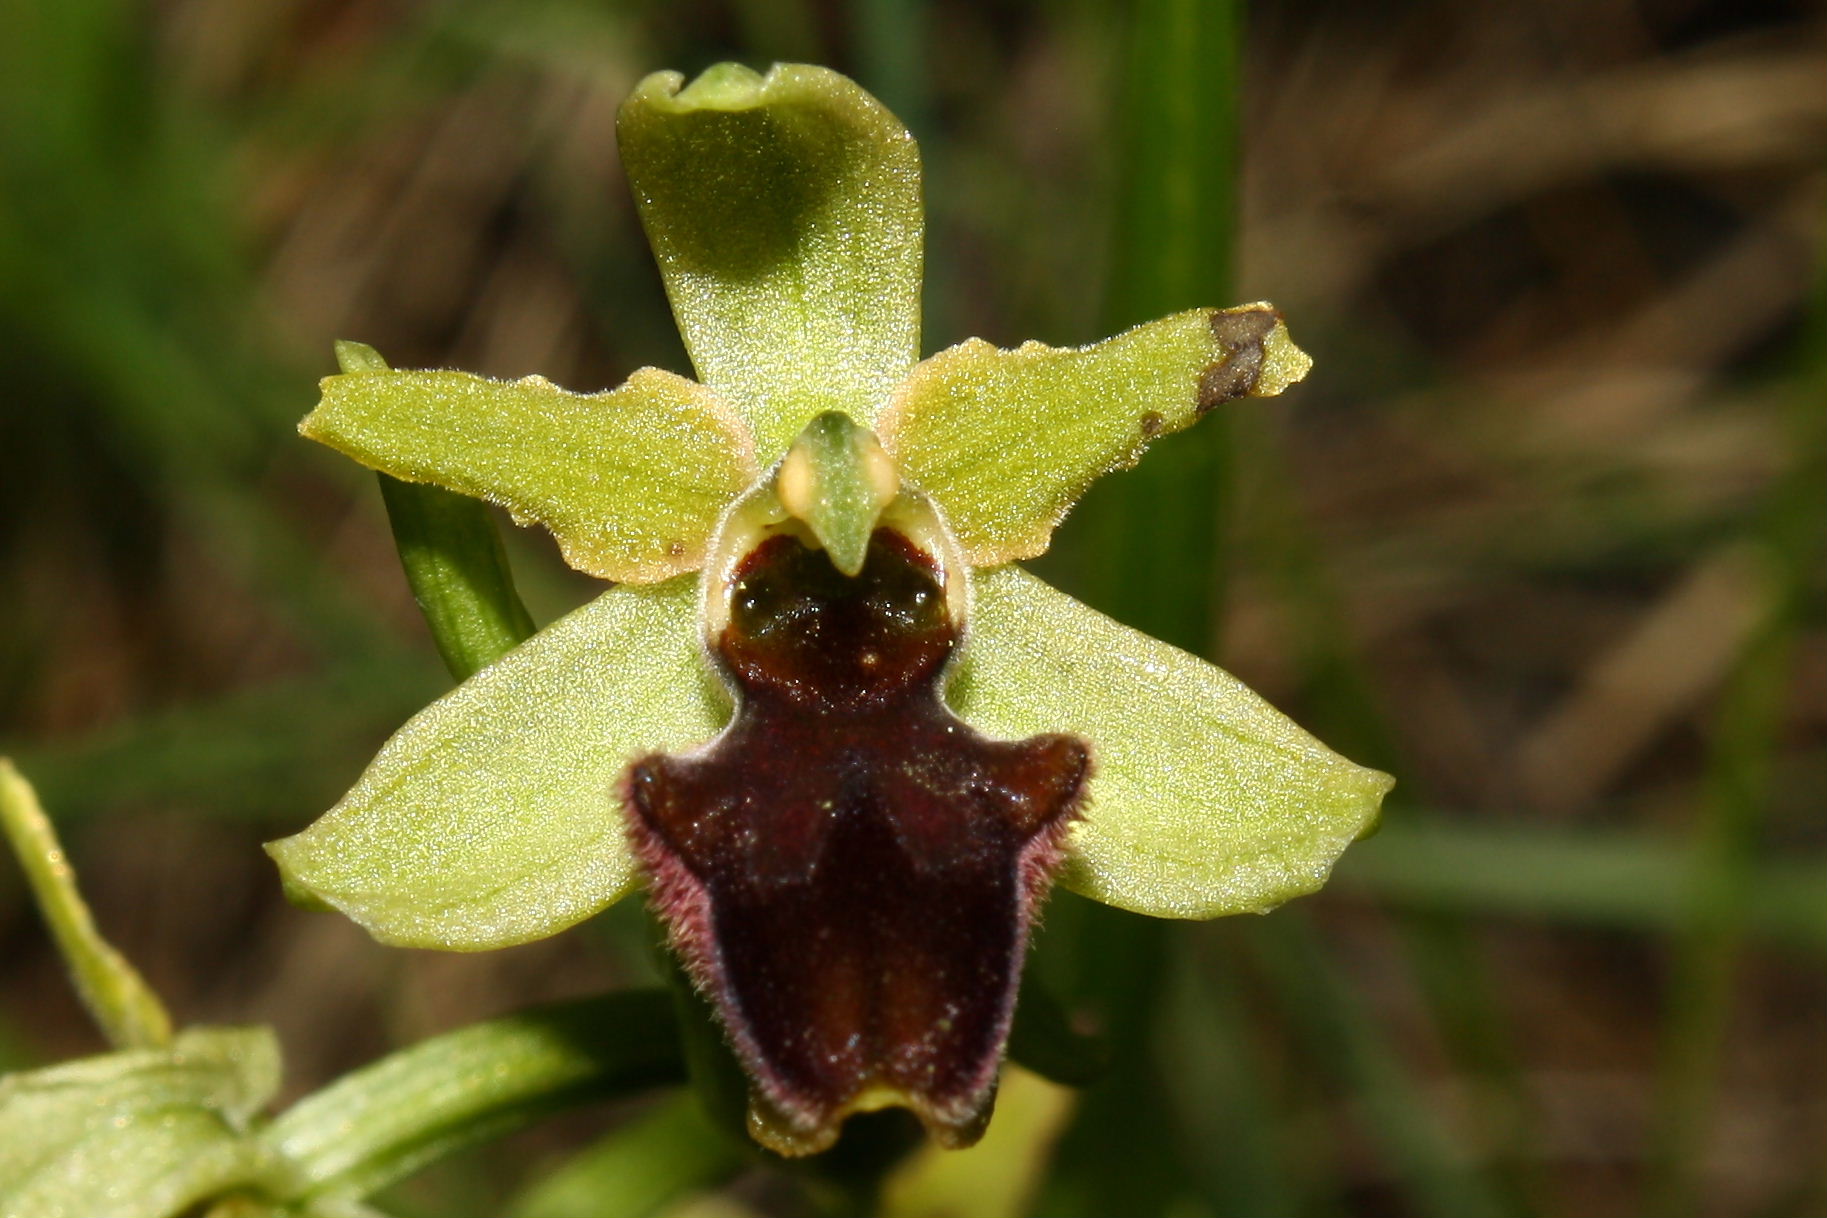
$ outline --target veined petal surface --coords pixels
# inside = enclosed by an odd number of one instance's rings
[[[720,64],[684,87],[679,72],[647,76],[624,105],[617,124],[621,156],[689,353],[700,378],[723,393],[750,421],[764,463],[777,457],[810,419],[825,410],[840,410],[867,427],[918,357],[922,227],[919,153],[911,136],[890,112],[854,82],[823,67],[778,64],[764,77],[738,64]]]
[[[396,371],[348,373],[323,379],[321,404],[300,424],[300,432],[397,479],[432,483],[506,507],[518,523],[540,522],[553,532],[569,565],[605,579],[646,584],[697,568],[722,510],[757,474],[753,443],[743,422],[710,389],[674,374],[646,367],[615,390],[588,395],[566,392],[540,376],[503,382],[454,371]]]
[[[728,717],[727,699],[702,659],[696,626],[698,599],[695,579],[683,577],[650,587],[618,586],[549,626],[416,715],[390,740],[346,798],[304,832],[267,845],[291,885],[352,917],[383,943],[477,951],[543,938],[595,913],[632,889],[637,879],[624,828],[620,786],[624,769],[637,754],[682,750],[712,737]]]
[[[1381,799],[1394,780],[1334,754],[1235,678],[1203,660],[1116,623],[1012,565],[977,574],[972,638],[948,698],[961,717],[988,734],[1013,739],[1042,731],[1071,732],[1091,741],[1093,767],[1087,812],[1074,831],[1061,883],[1085,896],[1153,916],[1200,918],[1266,910],[1319,887],[1344,848],[1374,825]]]
[[[908,479],[937,499],[973,565],[991,566],[1044,553],[1054,529],[1096,477],[1135,464],[1154,438],[1185,428],[1221,403],[1238,397],[1274,395],[1303,376],[1312,362],[1289,339],[1278,312],[1265,303],[1224,310],[1194,310],[1143,325],[1103,342],[1080,348],[1053,348],[1034,341],[1008,351],[974,338],[922,361],[898,390],[876,429]]]

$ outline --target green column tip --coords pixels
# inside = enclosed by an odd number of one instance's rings
[[[874,433],[839,412],[827,412],[813,419],[793,442],[776,475],[776,492],[784,509],[804,523],[841,573],[853,577],[861,571],[871,536],[883,511],[901,489],[898,469]]]

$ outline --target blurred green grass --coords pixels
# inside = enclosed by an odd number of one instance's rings
[[[0,736],[70,831],[103,917],[187,1015],[281,1020],[298,1089],[372,1050],[529,999],[602,989],[628,970],[601,946],[524,948],[499,962],[397,960],[281,906],[254,844],[325,807],[383,736],[444,683],[403,586],[371,480],[292,436],[339,336],[373,343],[392,360],[606,386],[643,361],[685,367],[614,162],[610,121],[623,92],[651,67],[815,57],[855,74],[914,125],[929,166],[929,350],[967,336],[1078,342],[1169,309],[1264,296],[1282,305],[1319,367],[1298,392],[1208,423],[1108,485],[1065,529],[1048,573],[1114,614],[1223,659],[1342,751],[1400,776],[1384,832],[1351,852],[1327,895],[1249,923],[1164,928],[1057,898],[1035,965],[1124,1051],[1067,1131],[1034,1204],[1042,1214],[1814,1212],[1827,1189],[1810,1150],[1826,1130],[1820,953],[1827,947],[1827,632],[1822,631],[1827,314],[1818,286],[1827,103],[1794,87],[1825,66],[1818,6],[1463,10],[1415,3],[1372,25],[1349,5],[1256,4],[1241,37],[1229,4],[618,3],[277,4],[6,1],[0,67],[0,570]],[[0,870],[0,1064],[83,1050],[17,881]],[[400,1193],[401,1212],[480,1213],[595,1130],[586,1124],[473,1157]],[[584,595],[541,538],[515,532],[509,551],[540,618]],[[791,1212],[805,1197],[752,1177],[731,1196],[755,1213]],[[187,945],[187,927],[241,918],[229,957]],[[662,1137],[663,1113],[627,1136]]]

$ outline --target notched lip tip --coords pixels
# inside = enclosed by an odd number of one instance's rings
[[[899,1109],[917,1119],[928,1138],[945,1150],[967,1149],[982,1139],[994,1107],[995,1084],[980,1102],[954,1105],[960,1112],[950,1117],[921,1095],[879,1085],[865,1088],[825,1116],[799,1120],[789,1114],[788,1107],[773,1101],[757,1090],[751,1089],[747,1122],[751,1137],[765,1148],[786,1158],[803,1158],[823,1153],[835,1147],[851,1117]]]

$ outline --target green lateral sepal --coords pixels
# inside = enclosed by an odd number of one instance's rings
[[[685,749],[713,736],[727,716],[726,698],[701,659],[696,628],[698,597],[695,578],[682,577],[652,587],[618,586],[551,625],[416,715],[392,738],[344,799],[305,831],[268,845],[289,886],[346,913],[384,943],[478,951],[546,937],[595,913],[628,892],[637,882],[622,819],[620,783],[624,769],[639,753]]]
[[[977,574],[972,642],[948,697],[960,715],[984,732],[1003,738],[1020,738],[1043,730],[1071,732],[1091,741],[1093,770],[1086,813],[1070,840],[1062,883],[1085,896],[1140,913],[1163,917],[1204,918],[1267,910],[1320,887],[1342,850],[1374,826],[1382,798],[1394,780],[1334,754],[1230,674],[1185,652],[1114,622],[1013,566]]]

